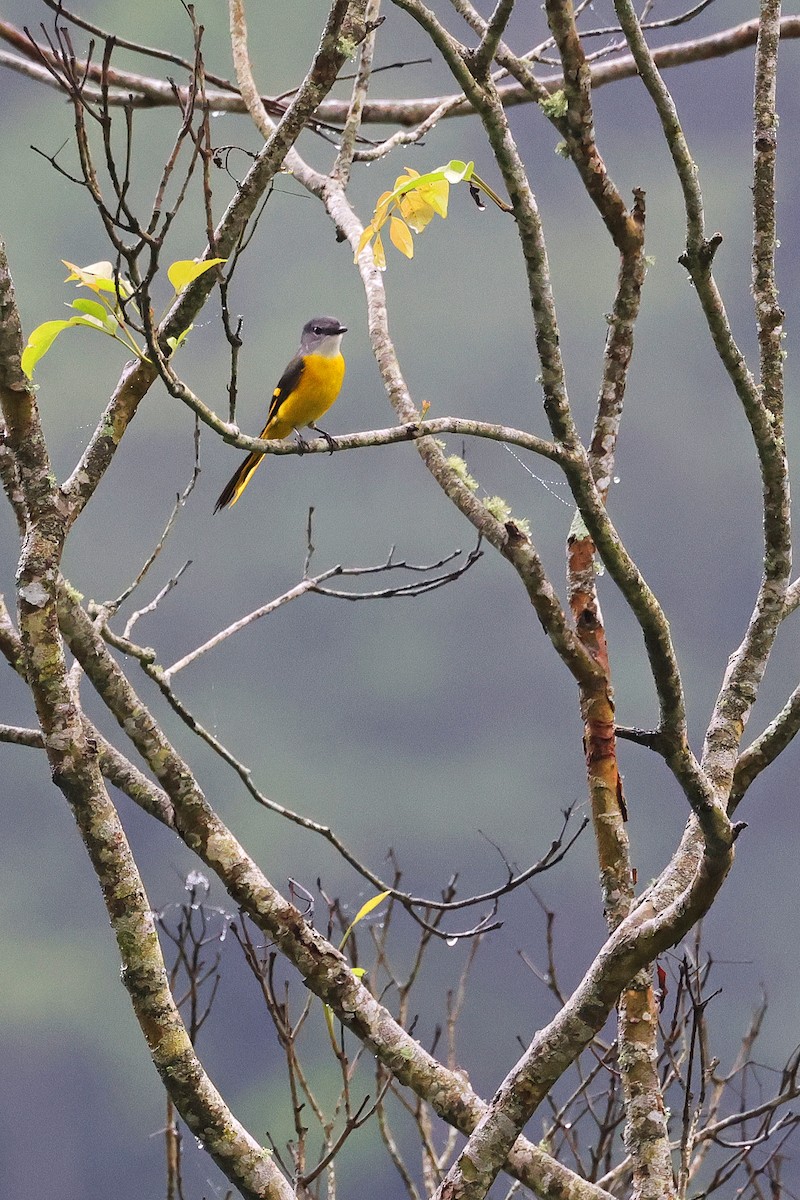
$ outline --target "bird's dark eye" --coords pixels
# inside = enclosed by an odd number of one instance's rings
[[[313,331],[315,334],[319,335],[323,333],[324,331],[322,327],[320,326],[314,326]]]

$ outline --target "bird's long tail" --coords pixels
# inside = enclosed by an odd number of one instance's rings
[[[215,513],[228,506],[232,506],[236,503],[247,486],[252,476],[264,457],[263,453],[255,452],[250,453],[229,481],[221,493],[215,505],[214,511]]]

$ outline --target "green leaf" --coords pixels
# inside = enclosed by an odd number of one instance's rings
[[[335,1045],[334,1015],[331,1007],[327,1003],[323,1002],[323,1011],[331,1042]]]
[[[21,359],[21,366],[26,376],[31,379],[37,363],[47,352],[55,339],[62,330],[68,326],[70,322],[66,320],[46,322],[34,329],[30,335]]]
[[[94,317],[104,324],[109,313],[102,303],[87,299],[77,299],[71,303],[70,307]]]
[[[93,322],[98,321],[104,332],[115,337],[120,326],[120,321],[99,302],[86,299],[77,299],[71,303],[71,307],[87,315]]]
[[[474,167],[474,162],[465,163],[460,160],[451,160],[443,169],[443,173],[444,177],[449,183],[454,184],[471,178]]]
[[[38,363],[48,351],[57,337],[64,329],[77,325],[87,325],[96,329],[100,327],[93,317],[74,317],[69,319],[48,321],[38,326],[30,335],[21,359],[21,366],[27,377],[31,379],[35,368]]]
[[[180,347],[187,338],[189,334],[193,329],[193,325],[190,325],[177,336],[168,338],[167,342],[173,353]]]
[[[228,260],[223,258],[213,258],[200,261],[190,260],[179,260],[172,263],[168,269],[168,277],[176,292],[179,292],[211,268]]]

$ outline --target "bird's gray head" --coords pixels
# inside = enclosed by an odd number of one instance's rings
[[[340,353],[341,339],[347,328],[340,323],[338,319],[327,316],[313,318],[306,323],[302,331],[300,350],[301,354],[313,353],[333,357]]]

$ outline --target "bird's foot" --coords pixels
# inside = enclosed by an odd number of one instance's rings
[[[336,449],[338,448],[335,439],[327,432],[312,423],[309,427],[322,436],[326,440],[330,454],[333,454]]]

